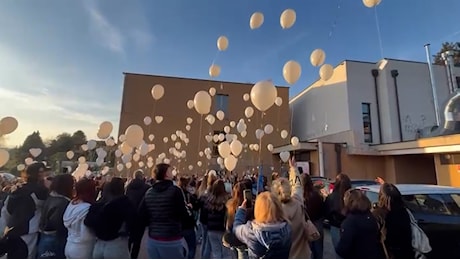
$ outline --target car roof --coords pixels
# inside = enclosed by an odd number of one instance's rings
[[[402,195],[428,194],[445,194],[460,193],[460,188],[457,188],[449,186],[430,185],[422,184],[396,184],[397,189],[398,188]],[[367,186],[361,186],[356,188],[359,189],[377,193],[379,193],[380,185],[369,185]]]

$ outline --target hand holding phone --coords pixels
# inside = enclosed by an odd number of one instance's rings
[[[243,195],[245,202],[246,200],[246,207],[252,208],[253,203],[252,200],[252,190],[250,189],[246,189],[243,191]]]

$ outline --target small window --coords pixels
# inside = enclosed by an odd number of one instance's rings
[[[218,147],[218,145],[222,142],[226,140],[224,139],[223,141],[219,141],[215,142],[213,140],[213,143],[212,156],[215,157],[219,156]],[[224,134],[225,136],[225,132],[223,131],[214,131],[214,135],[217,135]]]
[[[214,114],[215,114],[220,110],[224,112],[226,120],[228,118],[229,118],[228,114],[229,96],[227,95],[222,94],[218,94],[216,95],[215,95]]]
[[[457,88],[460,88],[460,77],[456,77]]]
[[[370,103],[362,103],[362,116],[363,124],[364,142],[367,143],[372,143],[373,141],[372,129],[371,124],[371,118]]]

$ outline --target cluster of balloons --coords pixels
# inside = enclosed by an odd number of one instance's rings
[[[13,133],[17,128],[18,126],[18,122],[16,118],[9,116],[5,117],[3,117],[0,121],[0,137]],[[10,158],[9,152],[5,149],[0,149],[0,167],[4,166],[9,160]]]

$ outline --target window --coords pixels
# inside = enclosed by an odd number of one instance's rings
[[[218,145],[222,142],[226,140],[224,139],[225,140],[214,142],[213,140],[212,155],[214,157],[218,157],[219,155],[218,149]],[[214,135],[218,135],[223,134],[225,137],[225,132],[223,131],[214,131]]]
[[[457,88],[460,88],[460,77],[456,77]]]
[[[221,94],[217,94],[215,97],[214,111],[214,115],[216,112],[220,110],[224,112],[225,116],[225,118],[229,118],[227,114],[228,114],[229,96],[227,95]]]
[[[373,141],[372,131],[371,122],[371,118],[370,103],[362,103],[362,115],[363,121],[364,139],[365,143],[372,143]]]
[[[418,194],[416,195],[404,195],[403,199],[406,205],[411,211],[431,214],[440,215],[460,215],[460,194]]]

